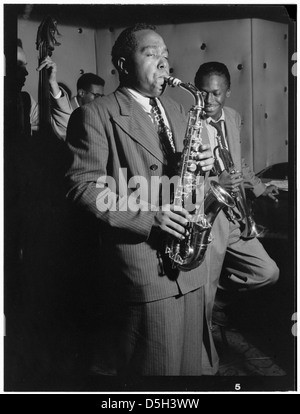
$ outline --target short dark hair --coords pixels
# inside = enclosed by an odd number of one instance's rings
[[[85,73],[78,79],[77,84],[77,90],[81,89],[86,90],[92,85],[99,85],[104,87],[105,83],[105,81],[99,76],[95,74],[91,73]]]
[[[135,33],[142,30],[151,30],[156,31],[156,26],[145,23],[138,23],[134,25],[125,29],[121,33],[118,37],[112,49],[111,55],[114,66],[118,69],[118,61],[120,57],[128,57],[132,55],[136,48],[137,44],[135,36]]]
[[[195,79],[195,86],[199,88],[202,82],[202,80],[205,76],[212,75],[224,76],[226,80],[229,89],[231,85],[231,79],[229,71],[226,65],[220,62],[206,62],[200,66],[196,74]]]

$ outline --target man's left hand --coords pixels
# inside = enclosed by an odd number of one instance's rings
[[[201,145],[196,159],[198,167],[204,172],[210,171],[213,168],[214,164],[214,159],[209,145]]]

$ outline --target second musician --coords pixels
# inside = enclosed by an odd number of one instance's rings
[[[279,276],[279,270],[276,264],[269,256],[262,245],[256,237],[248,238],[243,238],[244,222],[238,218],[231,222],[221,213],[215,222],[214,231],[217,236],[213,244],[214,260],[211,264],[211,274],[212,279],[209,288],[210,303],[208,313],[211,318],[213,302],[215,298],[214,321],[220,325],[227,325],[227,310],[234,296],[233,292],[251,290],[274,284]],[[203,92],[205,101],[206,127],[209,135],[211,147],[217,158],[216,162],[217,168],[215,172],[218,177],[213,177],[228,191],[233,193],[243,191],[245,183],[252,188],[253,192],[257,197],[261,195],[275,198],[274,193],[277,194],[277,189],[271,186],[267,188],[255,175],[245,163],[241,156],[241,140],[240,136],[241,122],[241,116],[233,109],[225,106],[226,99],[231,95],[231,81],[228,69],[222,62],[208,62],[200,66],[195,76],[195,85]],[[222,140],[221,146],[227,149],[230,157],[236,167],[231,171],[227,171],[226,161],[216,149],[220,146]],[[223,277],[218,280],[223,266]],[[219,288],[215,299],[217,287]]]

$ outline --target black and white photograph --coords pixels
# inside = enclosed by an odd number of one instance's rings
[[[198,408],[197,393],[297,393],[297,147],[296,143],[297,113],[297,4],[258,4],[153,2],[145,3],[124,2],[3,4],[3,229],[3,393],[101,393],[98,408]]]

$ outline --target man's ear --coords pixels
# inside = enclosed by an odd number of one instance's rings
[[[86,92],[82,89],[79,89],[78,91],[78,95],[81,97],[83,97],[85,93]]]
[[[128,73],[127,63],[125,58],[124,57],[120,57],[118,61],[118,67],[120,68],[120,72],[123,73],[127,75]]]
[[[231,94],[231,90],[229,88],[226,92],[226,97],[229,98]]]

